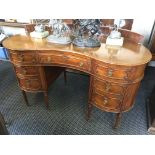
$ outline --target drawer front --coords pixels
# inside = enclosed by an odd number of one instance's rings
[[[24,53],[20,51],[16,51],[18,52],[11,52],[10,55],[11,61],[16,64],[35,64],[37,61],[35,55],[35,54],[36,53],[27,51],[25,52],[24,50]]]
[[[110,79],[109,78],[111,79],[122,80],[126,81],[131,80],[129,76],[131,74],[132,70],[132,68],[130,67],[125,67],[121,66],[111,65],[105,63],[101,63],[96,61],[94,62],[93,63],[93,73],[100,77],[100,78],[104,78],[103,77]]]
[[[47,54],[39,54],[39,62],[43,64],[45,63],[45,64],[49,63],[54,64],[60,64],[73,67],[74,68],[76,68],[87,71],[90,71],[90,59],[86,57],[82,56],[75,55],[71,54],[49,54],[51,55]]]
[[[15,70],[17,74],[24,75],[29,75],[34,76],[39,75],[38,67],[26,66],[15,66]]]
[[[100,65],[96,65],[94,69],[94,72],[101,77],[105,76],[103,77],[105,77],[117,79],[123,80],[127,79],[127,72],[125,70],[117,69],[119,70],[107,67],[104,67]]]
[[[101,93],[99,94],[109,93],[117,95],[121,95],[121,97],[124,93],[126,86],[127,85],[122,85],[113,83],[111,82],[105,81],[101,81],[95,78],[94,77],[93,84],[93,88],[95,91]]]
[[[30,77],[32,78],[18,78],[20,87],[24,89],[25,90],[31,91],[40,90],[42,89],[42,87],[40,79],[37,77],[32,77],[34,78]]]
[[[106,96],[101,95],[94,92],[92,96],[92,104],[96,105],[98,107],[103,110],[112,111],[114,112],[119,110],[121,102],[122,101],[116,98],[113,98]]]

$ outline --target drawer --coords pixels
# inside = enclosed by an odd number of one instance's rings
[[[93,73],[99,76],[100,78],[105,77],[113,79],[122,80],[129,80],[129,77],[128,77],[131,72],[132,71],[130,67],[128,68],[122,67],[124,66],[108,65],[104,63],[98,63],[96,62],[92,64],[94,65],[93,68]]]
[[[101,93],[99,94],[109,93],[117,95],[123,95],[126,87],[127,87],[126,85],[116,84],[111,82],[98,80],[99,79],[94,78],[93,83],[93,88],[95,91]]]
[[[19,83],[20,87],[24,89],[25,90],[31,91],[40,90],[42,89],[42,87],[40,79],[36,76],[37,77],[26,78],[28,77],[24,78],[26,77],[22,78],[18,78]]]
[[[15,63],[16,65],[16,63],[19,64],[17,63],[22,64],[33,64],[37,62],[35,53],[33,52],[28,51],[20,52],[22,51],[18,51],[16,52],[11,52],[10,55],[11,61]]]
[[[66,54],[39,54],[39,62],[43,64],[45,63],[45,64],[49,63],[54,64],[60,64],[71,67],[72,68],[76,68],[87,71],[90,71],[90,59],[84,56],[81,56],[73,54],[68,54],[64,53]]]
[[[106,96],[101,95],[96,93],[93,93],[92,98],[92,104],[93,104],[100,108],[100,109],[109,111],[114,110],[114,112],[118,110],[119,110],[120,104],[121,104],[121,100],[117,99],[118,98],[113,98]]]
[[[38,67],[26,66],[15,66],[15,70],[17,74],[26,75],[28,75],[35,76],[39,74]]]

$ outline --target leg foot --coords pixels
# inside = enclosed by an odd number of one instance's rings
[[[47,110],[48,109],[49,109],[48,97],[48,93],[46,92],[44,92],[44,98]]]
[[[91,103],[88,104],[87,115],[86,119],[87,121],[91,118],[90,117],[92,110],[93,107]]]
[[[67,79],[66,70],[64,70],[64,77],[65,85],[67,83]]]
[[[122,113],[117,113],[116,115],[115,122],[113,128],[115,129],[119,127],[122,115]]]
[[[27,97],[26,92],[22,90],[22,92],[26,105],[29,106],[28,100]]]

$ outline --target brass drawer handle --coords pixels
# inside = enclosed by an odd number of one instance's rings
[[[23,69],[23,74],[27,74],[27,70],[25,69]]]
[[[49,62],[51,62],[51,57],[48,57],[47,60]]]
[[[24,57],[20,57],[20,61],[24,62],[22,61],[24,61]]]
[[[30,81],[28,79],[26,82],[27,87],[30,87]]]
[[[24,55],[20,53],[18,54],[18,58],[20,61],[24,61]]]
[[[109,104],[108,103],[108,99],[106,98],[104,98],[103,103],[105,105]]]
[[[67,56],[63,56],[63,59],[66,60],[69,58]]]
[[[36,62],[35,58],[33,58],[32,61],[34,64]]]
[[[83,62],[80,62],[79,66],[81,67],[85,64]]]
[[[111,84],[110,83],[106,83],[105,90],[107,93],[111,88]]]
[[[22,54],[20,55],[19,56],[19,60],[23,62],[24,60],[24,58]]]
[[[109,69],[108,71],[108,75],[110,78],[113,74],[113,70]]]

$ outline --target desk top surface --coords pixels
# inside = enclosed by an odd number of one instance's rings
[[[147,48],[140,44],[136,44],[130,41],[126,40],[124,41],[123,46],[124,47],[108,46],[104,43],[101,44],[101,47],[97,48],[81,48],[71,45],[73,44],[65,45],[61,45],[48,42],[47,42],[46,38],[44,39],[37,39],[26,36],[23,36],[17,35],[6,39],[3,42],[3,46],[8,49],[13,50],[17,50],[26,52],[27,51],[48,51],[50,52],[55,51],[75,53],[82,55],[84,55],[97,60],[103,61],[103,62],[112,64],[121,65],[131,66],[145,64],[151,60],[152,56],[150,52]]]

